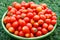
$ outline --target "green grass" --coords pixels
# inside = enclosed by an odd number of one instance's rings
[[[38,4],[41,3],[46,3],[50,9],[52,9],[55,13],[56,11],[56,13],[58,17],[58,24],[56,29],[53,34],[41,40],[60,40],[60,0],[32,0],[34,2]],[[7,6],[11,5],[11,3],[15,1],[20,2],[23,0],[0,0],[0,40],[15,40],[15,39],[8,36],[3,29],[1,24],[1,20],[2,16],[7,9]],[[31,1],[31,0],[26,0],[26,2]]]

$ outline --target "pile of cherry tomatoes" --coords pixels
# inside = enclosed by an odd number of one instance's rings
[[[4,23],[8,31],[18,36],[27,37],[27,38],[40,36],[44,35],[51,31],[54,27],[54,26],[56,23],[57,18],[56,13],[55,13],[50,9],[48,8],[46,4],[42,3],[44,4],[36,4],[33,2],[29,2],[27,3],[23,1],[20,3],[14,2],[13,1],[12,6],[8,6],[8,11],[5,17],[4,18]]]

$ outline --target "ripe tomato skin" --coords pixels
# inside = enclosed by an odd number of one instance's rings
[[[56,24],[56,20],[52,20],[51,23],[51,24],[55,25]]]
[[[48,33],[48,31],[45,27],[44,29],[43,27],[42,32],[44,34]]]
[[[5,22],[3,23],[9,23],[10,21],[10,17],[6,16],[3,21]]]
[[[52,14],[52,10],[50,9],[46,9],[46,13],[51,14]]]
[[[30,6],[29,3],[25,3],[25,8],[28,8]]]
[[[38,6],[36,4],[32,4],[31,3],[30,8],[36,8]]]
[[[14,33],[15,29],[13,27],[9,27],[8,30],[9,32]]]
[[[26,9],[29,11],[27,12],[32,12],[34,11],[30,8]]]
[[[30,37],[30,33],[26,33],[25,36],[25,37],[29,38]]]
[[[42,34],[42,32],[41,31],[37,31],[36,36],[41,36]]]
[[[39,12],[43,10],[42,9],[41,6],[40,6],[35,9]]]
[[[11,23],[7,23],[6,26],[7,30],[10,26],[11,28]]]
[[[56,16],[56,13],[52,12],[52,16]]]
[[[29,22],[29,18],[27,17],[25,17],[24,20],[27,24]]]
[[[44,21],[48,24],[52,23],[51,22],[51,19],[47,19]]]
[[[34,37],[34,34],[32,33],[31,32],[30,37]]]
[[[22,29],[23,32],[26,33],[30,33],[30,31],[28,27],[26,26],[25,25]]]
[[[27,13],[28,12],[25,8],[24,10],[23,8],[22,13]]]
[[[18,31],[21,31],[22,29],[22,27],[20,25],[18,28]]]
[[[21,13],[22,12],[18,11],[17,10],[16,15],[20,15]]]
[[[24,7],[26,3],[25,1],[22,1],[21,4],[22,7]]]
[[[26,24],[27,23],[23,20],[19,19],[19,21],[18,21],[20,26],[25,26]]]
[[[46,18],[48,19],[52,17],[52,15],[50,14],[45,14]]]
[[[54,28],[53,25],[50,24],[48,27],[48,31],[50,31]]]
[[[24,35],[23,31],[20,31],[18,34],[18,35],[23,37]]]
[[[18,35],[19,32],[17,30],[13,33],[16,35]]]
[[[45,23],[41,26],[44,28],[48,28],[48,24],[46,23]]]
[[[16,15],[16,19],[18,20],[22,17],[20,15]]]
[[[41,31],[42,27],[37,27],[38,31]]]
[[[32,28],[32,24],[31,23],[27,23],[26,26],[29,27],[30,30]]]
[[[12,22],[16,21],[16,18],[12,16],[10,18],[10,22]]]
[[[16,8],[13,8],[9,11],[14,14],[15,14],[17,10]]]
[[[16,3],[14,7],[17,9],[20,9],[21,7],[22,6],[18,3]]]
[[[29,13],[28,12],[27,17],[32,18],[33,18],[34,14],[33,16],[33,13]]]
[[[56,16],[51,16],[53,17],[50,19],[55,20],[58,18]]]
[[[44,12],[39,12],[38,15],[41,16],[39,15],[44,15]]]
[[[25,18],[26,16],[26,14],[22,13],[21,16],[21,18]]]
[[[17,28],[19,24],[18,25],[18,21],[16,21],[12,23],[12,27]]]
[[[8,10],[9,12],[12,8],[12,6],[8,6]]]
[[[38,28],[37,27],[40,25],[38,23],[34,23],[34,27]]]
[[[37,21],[41,18],[37,15],[36,15],[32,18],[36,21]]]
[[[34,34],[38,31],[36,27],[35,29],[34,26],[31,30],[32,33]]]
[[[40,15],[40,19],[45,20],[46,18],[46,16],[44,15]]]
[[[32,24],[34,24],[34,20],[32,18],[30,22]]]
[[[41,25],[45,22],[44,21],[40,19],[39,21],[38,19],[38,24]]]
[[[13,1],[12,6],[16,6],[14,5],[17,4],[17,2],[14,2]]]

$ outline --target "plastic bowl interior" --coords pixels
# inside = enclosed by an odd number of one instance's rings
[[[52,31],[51,31],[44,35],[37,37],[30,38],[26,38],[18,36],[15,35],[9,32],[6,28],[3,21],[4,18],[7,13],[7,11],[6,11],[3,16],[2,19],[2,24],[3,28],[6,32],[8,34],[13,37],[17,39],[27,40],[31,40],[35,39],[33,40],[40,39],[41,39],[51,34],[51,32],[52,34],[55,29],[57,25],[57,22],[55,25]]]

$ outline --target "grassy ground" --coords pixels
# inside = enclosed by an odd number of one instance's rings
[[[58,24],[56,29],[53,34],[54,35],[51,35],[43,39],[44,40],[60,40],[60,0],[26,0],[26,2],[31,1],[33,1],[38,4],[41,3],[46,3],[50,9],[52,9],[55,13],[56,11],[56,13],[58,17]],[[0,40],[14,40],[14,39],[8,36],[4,31],[1,24],[1,20],[2,16],[7,9],[7,6],[10,5],[11,5],[11,3],[15,1],[20,2],[23,0],[0,0]]]

